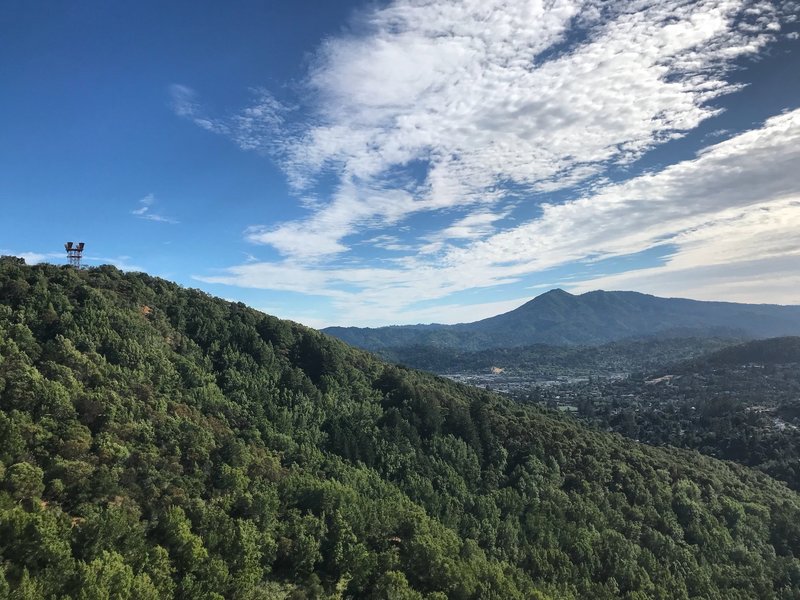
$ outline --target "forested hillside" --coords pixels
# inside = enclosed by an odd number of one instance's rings
[[[684,365],[678,366],[678,370],[682,372],[692,372],[698,369],[707,369],[731,367],[737,367],[749,364],[756,364],[764,366],[794,364],[800,364],[800,337],[781,337],[764,340],[756,340],[727,347],[688,362]]]
[[[532,384],[513,391],[511,395],[521,401],[570,410],[584,421],[646,443],[696,449],[704,454],[754,467],[800,491],[800,337],[785,337],[753,341],[732,346],[650,371],[649,375],[638,373],[612,380],[600,379],[548,386]]]
[[[508,348],[497,348],[472,352],[462,352],[430,346],[413,346],[385,349],[376,352],[381,358],[407,366],[440,374],[487,371],[493,367],[503,368],[506,373],[524,374],[532,380],[565,376],[601,376],[617,373],[650,372],[669,364],[703,356],[710,352],[736,344],[739,340],[732,338],[678,338],[665,338],[653,337],[631,339],[595,346],[556,346],[540,345]]]
[[[394,367],[310,329],[142,274],[125,274],[109,266],[81,271],[66,267],[26,266],[20,259],[3,258],[0,269],[0,598],[197,598],[576,599],[792,599],[800,597],[800,496],[763,474],[686,451],[652,448],[425,374]]]

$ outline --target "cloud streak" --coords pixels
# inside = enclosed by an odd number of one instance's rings
[[[294,291],[328,297],[345,322],[362,321],[368,311],[376,322],[411,320],[420,300],[440,300],[458,292],[518,282],[530,274],[571,263],[624,256],[669,243],[679,248],[667,261],[689,256],[692,230],[719,231],[730,218],[750,219],[752,211],[767,211],[794,220],[797,183],[786,175],[797,170],[798,112],[779,115],[758,128],[711,146],[695,158],[612,185],[605,177],[622,172],[651,149],[688,134],[720,111],[716,100],[739,89],[729,75],[743,57],[759,55],[798,10],[797,3],[741,0],[646,1],[554,0],[550,2],[499,0],[424,1],[398,0],[362,14],[352,32],[323,42],[304,81],[302,106],[289,108],[264,90],[254,90],[251,106],[223,117],[210,117],[189,87],[172,86],[173,107],[176,113],[208,131],[228,137],[243,149],[263,152],[275,159],[308,212],[296,220],[251,226],[244,234],[249,242],[272,246],[283,258],[274,262],[251,262],[202,280],[251,287]],[[397,229],[422,212],[436,216],[437,228],[399,234]],[[523,211],[527,202],[557,192],[560,198]],[[755,219],[753,231],[774,227]],[[710,238],[702,251],[715,256]],[[728,252],[726,265],[741,261]],[[755,253],[765,252],[752,238]]]
[[[763,126],[707,148],[695,158],[606,187],[560,205],[545,205],[540,216],[462,247],[451,247],[434,257],[421,254],[406,257],[385,268],[369,267],[353,268],[325,267],[289,260],[278,263],[253,263],[230,268],[224,275],[201,277],[203,281],[248,287],[293,291],[330,298],[339,309],[343,322],[365,321],[358,313],[369,313],[376,322],[395,322],[401,314],[414,323],[413,306],[421,300],[437,300],[467,290],[512,283],[530,274],[581,261],[627,256],[668,243],[676,248],[663,267],[642,273],[666,275],[715,265],[731,267],[753,292],[764,270],[737,270],[736,265],[761,261],[795,265],[800,251],[800,182],[795,175],[800,162],[800,109],[769,119]],[[627,275],[572,284],[578,290],[636,281],[635,271]],[[687,287],[683,295],[697,294],[695,287]],[[680,292],[679,283],[673,283],[673,290]]]
[[[152,210],[156,200],[154,195],[151,193],[140,199],[138,208],[132,210],[131,214],[141,219],[157,222],[172,224],[177,224],[179,221],[155,212]]]
[[[252,104],[236,114],[221,118],[216,118],[206,115],[193,89],[183,84],[172,84],[169,89],[172,109],[179,116],[187,119],[207,131],[228,137],[242,149],[280,154],[280,142],[287,135],[285,115],[291,108],[277,101],[265,88],[255,88],[250,90],[253,100]]]

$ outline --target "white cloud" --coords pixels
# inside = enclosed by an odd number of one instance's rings
[[[414,251],[415,247],[402,243],[401,239],[396,235],[382,234],[365,240],[360,243],[371,247],[380,248],[386,250],[398,252],[405,252]]]
[[[356,181],[368,189],[383,185],[396,190],[398,181],[386,175],[412,161],[426,161],[429,169],[422,183],[405,187],[415,201],[403,203],[404,213],[502,201],[504,184],[545,191],[567,188],[600,172],[608,163],[629,162],[655,145],[688,131],[718,111],[709,102],[736,88],[725,81],[726,66],[741,55],[756,52],[768,39],[776,18],[770,5],[714,0],[664,3],[632,2],[604,3],[559,1],[548,3],[495,0],[476,2],[396,2],[367,15],[368,34],[329,40],[322,48],[309,80],[319,106],[318,122],[298,137],[288,139],[285,165],[293,182],[302,187],[318,174],[333,170],[345,185]],[[346,211],[347,225],[324,230],[320,253],[341,253],[347,244],[342,240],[355,229],[396,220],[395,207],[373,200],[371,194],[337,196],[307,220],[274,227],[278,239],[283,228],[289,235],[318,221],[320,213]],[[570,46],[578,22],[587,40]],[[284,254],[293,255],[287,246],[277,246]],[[553,49],[564,43],[561,54]]]
[[[507,300],[481,303],[469,303],[465,304],[449,303],[426,308],[402,311],[397,314],[397,323],[429,323],[434,322],[442,324],[450,324],[472,322],[490,317],[513,310],[528,301],[530,297],[520,297]],[[376,325],[386,323],[386,315],[382,315],[372,321]]]
[[[286,257],[318,259],[348,251],[347,236],[375,227],[386,227],[415,212],[470,205],[503,202],[506,184],[543,191],[567,188],[602,172],[609,163],[627,163],[657,144],[683,134],[719,111],[710,102],[737,88],[726,81],[726,70],[739,56],[758,52],[775,34],[781,17],[792,16],[792,5],[743,0],[643,1],[555,0],[546,4],[535,0],[399,0],[363,14],[359,33],[331,38],[321,46],[308,78],[306,91],[314,114],[305,124],[290,127],[285,116],[291,111],[263,89],[253,90],[255,101],[243,111],[219,119],[205,115],[190,87],[172,85],[174,111],[207,130],[229,136],[241,147],[271,152],[299,191],[331,172],[339,180],[335,193],[305,219],[249,229],[246,236],[253,242],[273,245]],[[411,162],[427,165],[423,177],[398,178]],[[302,232],[308,242],[297,242]]]
[[[246,230],[245,235],[250,242],[272,245],[284,255],[305,259],[311,259],[343,252],[349,249],[340,241],[343,237],[357,232],[360,227],[375,225],[385,226],[397,223],[413,210],[414,201],[410,194],[404,190],[361,187],[350,181],[339,186],[332,203],[319,210],[309,219],[285,224],[278,227],[253,226]],[[374,220],[379,212],[383,217],[379,220]]]
[[[396,324],[414,324],[435,322],[441,324],[451,324],[469,322],[483,319],[515,309],[529,300],[526,296],[502,301],[466,304],[450,303],[433,307],[391,313],[391,323]],[[320,312],[310,313],[273,306],[257,307],[263,312],[301,323],[307,326],[318,329],[342,324],[328,316],[320,316]],[[360,320],[359,324],[366,326],[378,326],[386,324],[389,311],[375,313],[371,313]]]
[[[679,233],[672,241],[677,247],[663,265],[578,282],[570,286],[571,290],[579,292],[595,289],[634,289],[658,295],[688,297],[707,300],[722,300],[768,303],[800,304],[800,189],[794,195],[786,199],[738,209],[723,210],[713,220]]]
[[[438,237],[445,239],[474,239],[484,237],[494,232],[494,228],[493,223],[507,216],[507,213],[501,213],[497,214],[486,211],[477,211],[469,214],[441,231]]]
[[[49,259],[59,259],[66,260],[66,253],[62,252],[61,253],[51,252],[44,253],[36,252],[22,252],[15,255],[24,259],[27,264],[37,264],[43,262],[53,262]]]
[[[422,310],[420,301],[438,301],[463,290],[506,284],[553,267],[628,255],[670,243],[675,249],[664,270],[691,259],[694,267],[745,263],[717,238],[736,219],[749,223],[754,237],[741,236],[750,260],[781,261],[791,256],[786,246],[768,247],[767,239],[786,233],[753,216],[762,212],[794,220],[800,161],[800,111],[779,115],[758,128],[712,145],[695,158],[611,185],[609,169],[626,166],[652,148],[686,134],[720,111],[715,100],[738,89],[728,73],[744,56],[760,54],[797,12],[797,3],[750,0],[601,1],[589,0],[397,0],[364,13],[354,33],[329,38],[319,49],[308,75],[299,107],[288,107],[263,89],[252,90],[254,100],[247,109],[220,117],[211,117],[188,86],[171,87],[174,112],[213,133],[227,136],[243,149],[267,153],[281,166],[307,214],[299,219],[251,226],[244,234],[249,242],[273,246],[284,258],[272,263],[252,261],[201,280],[258,288],[294,291],[326,297],[343,322],[396,322],[446,318],[448,308]],[[527,196],[563,191],[568,202],[542,204],[536,217],[499,232],[498,227]],[[412,214],[435,211],[439,229],[398,231]],[[364,248],[371,245],[397,254],[379,263]],[[141,205],[139,217],[153,215],[149,205]],[[703,232],[717,232],[700,243]]]
[[[800,111],[794,111],[770,119],[762,128],[750,131],[707,148],[696,159],[669,166],[660,172],[641,175],[620,184],[610,185],[576,200],[558,205],[544,205],[542,217],[491,237],[465,249],[452,249],[446,260],[451,264],[460,264],[467,260],[488,263],[505,261],[509,259],[531,271],[586,258],[590,255],[604,257],[620,256],[640,251],[663,242],[681,232],[721,218],[730,210],[742,210],[764,202],[781,200],[798,193],[800,186],[795,173],[800,163]]]
[[[90,255],[84,257],[84,262],[94,263],[96,265],[102,265],[107,264],[112,265],[121,270],[132,272],[145,272],[146,270],[142,266],[132,263],[130,256],[118,256],[114,257],[94,256]]]
[[[526,275],[582,260],[624,256],[667,244],[676,247],[666,267],[570,285],[576,290],[604,287],[638,287],[654,291],[643,278],[692,271],[699,273],[710,265],[718,265],[717,292],[711,288],[712,280],[697,276],[696,285],[676,294],[710,298],[722,289],[737,290],[736,297],[757,300],[773,292],[787,298],[789,287],[779,283],[779,273],[790,274],[789,264],[796,268],[800,236],[800,180],[795,176],[800,165],[800,109],[771,118],[762,126],[707,148],[695,158],[603,188],[564,204],[545,206],[541,216],[462,247],[447,246],[435,257],[420,255],[408,257],[386,268],[327,266],[291,260],[278,263],[253,263],[230,268],[222,275],[199,278],[205,281],[248,287],[296,291],[329,298],[343,323],[419,322],[418,301],[442,299],[457,292],[513,282]],[[426,310],[433,320],[447,320],[447,308]],[[777,265],[774,278],[767,278],[766,263]],[[641,281],[643,286],[625,285]]]
[[[174,84],[169,87],[172,107],[176,114],[191,121],[198,126],[208,131],[229,137],[242,149],[279,153],[281,135],[286,135],[285,131],[281,134],[286,122],[284,115],[292,109],[280,103],[264,88],[255,88],[250,91],[253,98],[251,105],[235,115],[219,118],[207,116],[197,100],[196,92],[190,87],[180,84]]]
[[[131,213],[138,218],[151,221],[172,224],[177,224],[179,221],[154,212],[153,213],[152,208],[155,202],[155,196],[151,193],[138,200],[139,207],[131,211]]]

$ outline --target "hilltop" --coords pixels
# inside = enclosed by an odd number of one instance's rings
[[[654,448],[576,424],[548,411],[518,405],[490,393],[384,363],[319,332],[140,273],[123,273],[111,267],[79,270],[0,259],[0,597],[203,598],[580,599],[797,598],[800,589],[800,496],[764,474],[684,450]]]

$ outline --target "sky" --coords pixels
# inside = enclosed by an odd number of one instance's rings
[[[4,0],[0,17],[0,252],[63,265],[66,240],[86,242],[85,265],[109,264],[162,277],[314,327],[472,321],[510,310],[552,287],[578,293],[598,289],[639,291],[663,296],[800,305],[800,1],[720,0],[477,0],[149,2]]]

